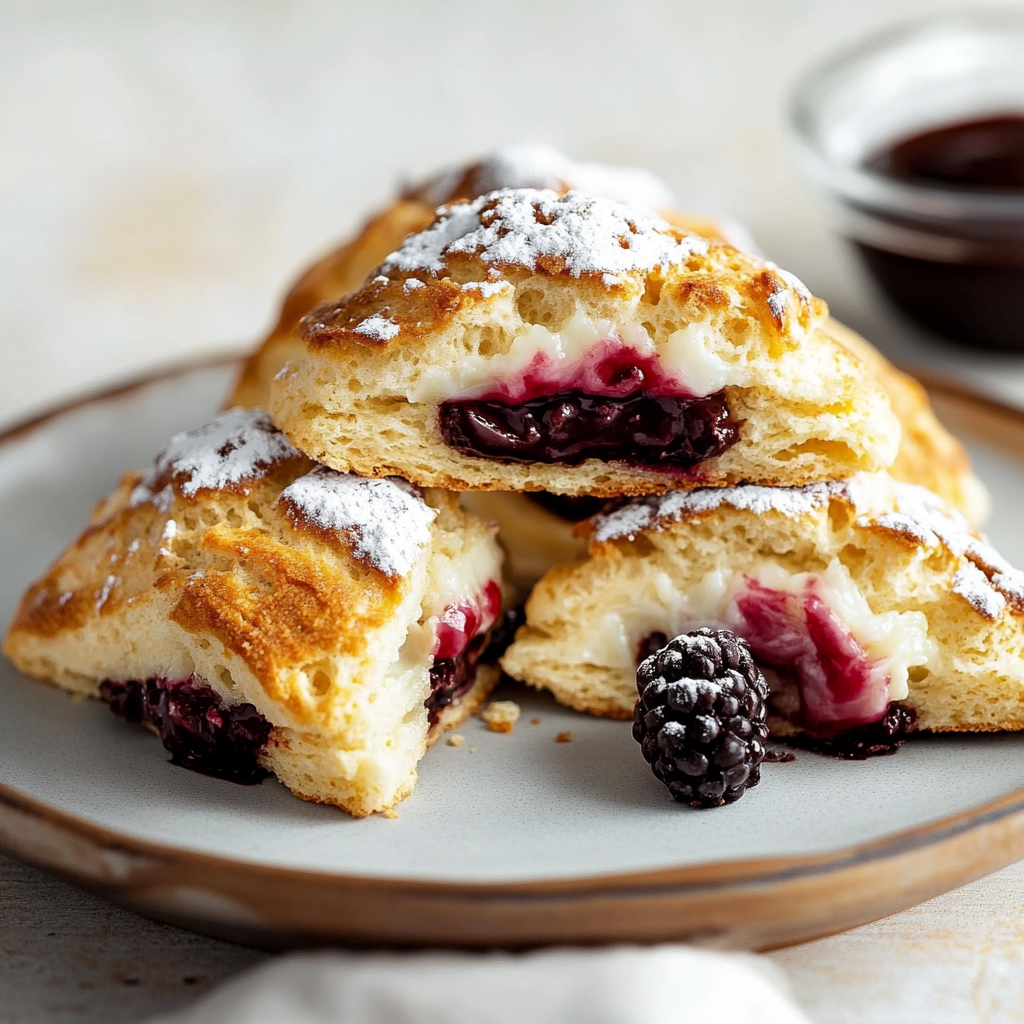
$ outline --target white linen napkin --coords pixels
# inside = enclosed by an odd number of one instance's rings
[[[242,975],[183,1011],[153,1019],[149,1024],[685,1024],[811,1024],[783,992],[785,981],[771,963],[749,955],[720,953],[679,946],[651,948],[555,949],[526,954],[374,953],[320,952],[285,956]]]

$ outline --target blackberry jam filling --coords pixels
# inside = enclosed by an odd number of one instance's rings
[[[449,399],[439,406],[439,426],[445,444],[466,455],[486,457],[507,462],[533,462],[578,465],[590,458],[621,462],[640,468],[668,470],[688,469],[727,450],[738,438],[738,425],[730,419],[724,391],[703,397],[683,396],[655,397],[639,391],[622,397],[609,397],[568,390],[513,403],[498,399]]]
[[[502,591],[494,580],[488,582],[475,600],[460,602],[447,607],[437,621],[433,665],[430,671],[431,692],[425,701],[431,726],[435,725],[442,710],[461,699],[472,687],[476,678],[477,667],[488,650],[493,629],[501,614]]]
[[[473,638],[462,653],[453,657],[435,661],[430,671],[431,692],[425,702],[431,727],[436,724],[443,709],[462,699],[472,687],[476,679],[477,667],[488,644],[488,637],[486,633]]]
[[[913,709],[905,708],[894,702],[889,704],[883,717],[877,721],[854,727],[831,737],[816,737],[808,735],[786,738],[785,742],[789,745],[839,759],[864,760],[870,757],[888,755],[896,753],[910,734],[916,731],[916,715]]]
[[[256,784],[270,774],[258,764],[258,756],[269,740],[273,726],[250,704],[225,705],[219,695],[193,676],[186,680],[153,679],[127,682],[103,681],[100,685],[101,696],[114,713],[131,722],[146,722],[154,728],[171,755],[171,763],[210,776],[246,785]]]

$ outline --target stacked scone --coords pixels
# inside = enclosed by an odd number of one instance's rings
[[[426,745],[484,701],[495,680],[502,591],[528,597],[525,622],[501,661],[505,671],[582,711],[633,717],[638,664],[645,661],[638,729],[673,736],[673,764],[649,736],[643,749],[668,772],[698,771],[664,705],[683,665],[708,667],[700,698],[729,713],[734,703],[715,673],[749,693],[760,714],[741,757],[761,743],[766,695],[774,732],[805,737],[832,752],[892,750],[909,729],[1021,728],[1020,619],[1024,580],[972,531],[986,503],[961,447],[937,423],[920,388],[844,327],[793,276],[727,242],[728,229],[669,213],[670,197],[648,175],[573,164],[551,150],[525,148],[503,151],[414,188],[299,280],[272,335],[249,362],[226,414],[176,438],[145,473],[131,475],[97,509],[85,533],[26,594],[4,648],[25,672],[104,699],[116,713],[158,731],[176,763],[244,782],[271,770],[298,795],[364,814],[389,808],[411,790]],[[703,626],[731,632],[709,634],[663,651],[670,638]],[[754,782],[756,766],[729,765],[730,778]],[[704,804],[722,796],[705,777]]]

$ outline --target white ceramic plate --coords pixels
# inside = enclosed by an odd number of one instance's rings
[[[272,944],[332,940],[475,945],[707,936],[732,945],[762,946],[795,940],[875,918],[1024,856],[1024,735],[916,737],[895,757],[843,763],[800,752],[793,763],[765,765],[762,784],[733,806],[699,813],[673,803],[640,758],[628,724],[586,717],[517,688],[524,714],[513,735],[490,734],[475,719],[462,726],[463,746],[436,745],[422,762],[418,788],[398,809],[398,818],[352,819],[334,808],[302,803],[272,779],[248,789],[176,769],[150,734],[115,718],[106,707],[24,679],[6,661],[0,667],[0,843],[15,854],[148,913],[221,934]],[[111,489],[122,470],[145,465],[173,432],[202,423],[218,407],[235,367],[222,365],[178,372],[79,404],[0,438],[0,622],[8,622],[22,590],[80,530],[94,501]],[[1024,449],[1022,418],[978,399],[935,391],[940,409],[973,434],[972,453],[996,500],[989,536],[1011,561],[1024,565],[1024,537],[1016,524],[1024,499],[1024,462],[981,437]],[[554,742],[566,730],[572,742]]]

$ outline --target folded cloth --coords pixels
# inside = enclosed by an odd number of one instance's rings
[[[721,953],[678,946],[650,948],[556,949],[526,954],[383,953],[367,954],[332,952],[289,955],[244,974],[183,1011],[152,1020],[149,1024],[685,1024],[809,1024],[808,1018],[784,995],[785,981],[771,963],[750,955]]]

